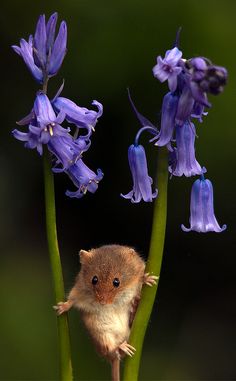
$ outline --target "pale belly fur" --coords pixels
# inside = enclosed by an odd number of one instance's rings
[[[121,343],[128,339],[130,331],[129,326],[129,311],[125,310],[119,311],[112,306],[108,305],[98,309],[95,313],[83,313],[83,318],[84,322],[96,345],[99,352],[104,352],[103,355],[106,355],[116,350]]]

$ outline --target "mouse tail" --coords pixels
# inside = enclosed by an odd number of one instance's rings
[[[120,381],[120,359],[118,356],[114,358],[111,363],[112,373],[112,381]]]

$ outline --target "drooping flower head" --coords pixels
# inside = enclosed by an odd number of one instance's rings
[[[83,153],[87,151],[91,144],[90,138],[97,119],[102,113],[102,105],[98,102],[94,101],[99,108],[98,112],[79,107],[65,98],[65,107],[57,108],[41,90],[36,97],[33,108],[29,115],[21,120],[19,124],[22,125],[28,124],[28,132],[22,132],[15,129],[12,135],[17,139],[25,142],[25,146],[32,149],[36,148],[41,156],[43,152],[43,145],[46,145],[49,150],[53,155],[54,161],[54,165],[53,172],[57,173],[64,172],[69,176],[78,189],[76,192],[67,191],[66,196],[80,198],[88,191],[95,193],[99,182],[103,176],[102,172],[99,168],[97,174],[90,170],[82,160]],[[85,135],[79,135],[76,138],[70,134],[70,127],[65,128],[60,124],[69,120],[72,125],[72,118],[67,105],[74,105],[75,111],[73,115],[73,122],[78,126],[86,127],[89,132]]]
[[[22,141],[26,141],[26,147],[33,149],[36,147],[41,156],[43,151],[42,146],[44,144],[48,144],[52,136],[67,136],[70,129],[64,129],[60,124],[65,120],[65,114],[62,112],[56,115],[48,98],[46,94],[39,92],[36,97],[33,109],[31,113],[31,119],[29,122],[29,131],[26,133],[15,129],[12,133],[15,138]]]
[[[146,202],[150,202],[157,197],[157,188],[153,193],[151,186],[153,182],[151,177],[149,177],[148,173],[146,156],[144,148],[142,145],[131,145],[128,150],[128,159],[133,181],[133,188],[127,195],[121,194],[122,197],[126,199],[130,199],[132,203],[139,203],[142,199]]]
[[[59,112],[64,112],[67,122],[75,124],[79,128],[86,128],[88,131],[87,138],[91,135],[93,129],[94,129],[98,119],[103,113],[103,107],[101,103],[95,100],[91,103],[98,108],[98,111],[90,110],[84,107],[81,107],[72,101],[66,98],[62,97],[57,97],[53,102],[53,107]]]
[[[103,174],[101,170],[102,169],[98,169],[96,174],[90,169],[86,166],[82,159],[78,159],[75,164],[71,165],[66,171],[67,174],[73,182],[74,184],[78,189],[75,191],[66,191],[66,195],[72,198],[80,198],[84,196],[87,192],[88,191],[92,193],[93,193],[97,190],[99,182],[103,178]]]
[[[202,123],[203,116],[207,114],[205,107],[212,107],[206,95],[211,94],[217,95],[222,92],[227,81],[227,72],[225,68],[218,66],[212,64],[210,60],[204,57],[197,57],[188,59],[182,58],[182,52],[178,49],[179,31],[177,32],[176,45],[173,49],[167,51],[163,60],[159,55],[157,59],[158,64],[154,66],[153,71],[154,76],[161,82],[168,81],[170,92],[165,95],[162,106],[161,123],[161,128],[159,134],[150,141],[155,141],[155,145],[160,146],[166,146],[171,153],[169,169],[170,173],[175,176],[180,176],[184,175],[188,177],[201,174],[206,171],[198,162],[195,157],[195,149],[194,145],[195,137],[195,127],[190,119],[195,118]]]
[[[200,165],[197,161],[195,155],[195,150],[194,145],[195,137],[196,133],[194,124],[187,121],[183,126],[176,126],[176,146],[174,149],[175,159],[169,167],[169,171],[172,175],[176,176],[180,176],[184,175],[187,177],[198,175],[200,175],[205,171],[204,167],[203,170]]]
[[[175,121],[179,98],[176,94],[169,92],[164,96],[162,106],[161,124],[161,128],[159,134],[150,141],[156,141],[155,145],[159,146],[163,146],[168,145],[173,137],[175,125]]]
[[[55,34],[58,15],[55,13],[50,16],[47,24],[45,20],[45,15],[40,15],[36,27],[34,36],[30,35],[27,43],[25,39],[20,39],[20,46],[13,45],[12,47],[16,53],[20,55],[23,59],[28,68],[37,82],[42,83],[48,78],[56,75],[62,63],[66,53],[67,35],[67,26],[64,20],[61,22],[57,36],[55,39]]]
[[[182,230],[186,232],[195,231],[201,233],[211,232],[210,231],[219,233],[225,230],[227,226],[223,225],[221,228],[217,221],[214,213],[213,190],[212,184],[210,180],[206,179],[202,176],[201,179],[196,180],[193,185],[191,193],[190,218],[190,226],[191,227],[187,228],[183,225],[181,225]]]

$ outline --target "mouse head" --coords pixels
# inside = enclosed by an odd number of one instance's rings
[[[81,250],[80,252],[81,272],[80,273],[82,282],[89,292],[95,302],[103,305],[112,304],[119,304],[129,302],[133,299],[134,293],[137,293],[144,271],[145,266],[143,261],[134,249],[129,247],[117,245],[107,245],[90,251]]]

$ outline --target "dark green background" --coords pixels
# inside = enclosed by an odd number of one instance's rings
[[[92,147],[84,157],[86,163],[94,169],[101,167],[105,174],[97,193],[80,200],[65,198],[64,190],[73,188],[66,176],[60,174],[55,177],[59,236],[66,290],[70,290],[79,267],[77,254],[79,250],[107,243],[119,243],[135,246],[145,257],[148,251],[153,205],[144,203],[133,205],[118,195],[131,189],[131,182],[127,159],[127,149],[139,127],[127,99],[126,87],[129,86],[138,109],[154,122],[158,120],[162,98],[168,87],[153,78],[152,71],[157,56],[172,46],[177,28],[182,25],[181,48],[186,59],[196,55],[208,56],[214,63],[228,67],[230,82],[222,95],[211,99],[213,107],[203,124],[197,126],[198,139],[196,143],[197,159],[208,168],[208,176],[214,184],[216,214],[220,224],[227,223],[229,229],[221,234],[182,233],[180,223],[188,224],[190,191],[193,179],[173,178],[169,184],[168,219],[165,252],[157,303],[150,324],[144,348],[140,380],[192,381],[207,380],[236,380],[235,358],[236,354],[236,327],[235,186],[236,34],[236,2],[228,0],[220,1],[152,1],[121,0],[117,1],[23,1],[2,1],[0,19],[1,113],[0,163],[1,169],[0,201],[1,205],[0,222],[1,239],[0,276],[0,380],[58,380],[57,361],[56,319],[52,309],[54,302],[45,235],[42,163],[36,152],[24,149],[22,144],[11,137],[15,122],[30,111],[38,87],[21,60],[9,47],[33,32],[39,14],[44,13],[48,16],[58,10],[60,20],[65,19],[68,24],[68,53],[57,77],[51,80],[49,91],[51,97],[64,79],[66,80],[63,95],[88,108],[94,98],[104,104],[104,116],[100,119],[92,140]],[[70,322],[76,380],[109,380],[109,365],[97,356],[81,325],[78,312],[71,311]],[[150,175],[154,176],[157,148],[149,146],[147,150]]]

